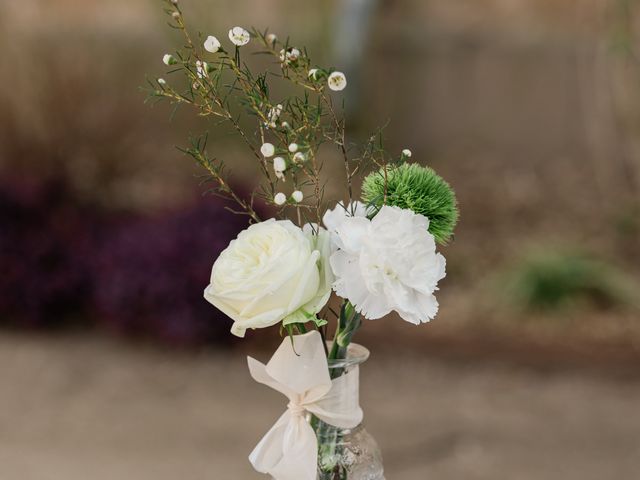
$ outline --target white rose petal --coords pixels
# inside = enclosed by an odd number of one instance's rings
[[[288,147],[289,152],[293,153],[297,152],[298,148],[298,145],[295,143],[291,143]]]
[[[446,262],[443,256],[437,252],[434,238],[428,231],[429,219],[408,210],[384,205],[372,220],[363,215],[363,205],[345,207],[339,204],[336,209],[326,212],[323,221],[332,234],[332,239],[338,250],[331,255],[330,263],[336,278],[334,289],[339,296],[349,300],[362,315],[369,319],[377,319],[395,310],[405,321],[416,324],[432,320],[438,311],[438,303],[434,295],[439,280],[445,277]]]
[[[291,196],[293,200],[297,203],[303,202],[302,201],[304,197],[303,192],[299,190],[297,190],[293,192]]]
[[[267,114],[267,120],[269,120],[265,123],[271,128],[275,128],[276,126],[276,122],[280,116],[283,110],[283,105],[279,104],[269,110]]]
[[[273,144],[269,143],[265,143],[261,146],[260,150],[262,154],[265,158],[269,158],[273,156],[275,153],[275,148]]]
[[[204,46],[205,50],[211,53],[215,53],[219,51],[221,45],[218,39],[214,36],[208,36],[204,43]]]
[[[336,71],[330,74],[328,78],[328,85],[331,90],[335,91],[339,91],[343,90],[347,85],[347,80],[345,75],[341,72]]]
[[[236,26],[229,30],[229,38],[234,45],[239,46],[243,46],[249,43],[251,37],[248,31],[241,27]]]
[[[239,336],[244,336],[246,330],[271,326],[282,321],[304,319],[319,312],[329,299],[333,277],[327,261],[333,250],[328,233],[324,229],[307,225],[302,229],[287,220],[277,221],[273,219],[250,226],[240,234],[221,254],[213,265],[210,283],[204,291],[205,298],[234,321],[231,332]]]
[[[275,204],[280,206],[285,204],[286,202],[286,196],[284,193],[280,192],[274,196],[274,202]]]

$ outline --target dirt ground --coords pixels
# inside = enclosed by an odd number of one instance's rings
[[[262,478],[251,470],[245,457],[284,408],[283,398],[250,380],[241,352],[190,354],[163,351],[89,336],[38,337],[4,332],[0,336],[0,480],[102,480],[125,479],[148,480],[245,480]],[[437,479],[442,480],[508,479],[527,480],[632,480],[640,469],[640,382],[573,371],[541,373],[520,367],[483,363],[448,363],[423,357],[374,354],[362,372],[362,401],[368,430],[377,438],[384,452],[387,480]]]

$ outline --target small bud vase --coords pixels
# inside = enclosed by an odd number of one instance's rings
[[[352,429],[344,429],[329,425],[312,416],[310,422],[315,430],[318,441],[318,480],[385,480],[381,452],[375,440],[361,424]],[[347,350],[346,359],[330,359],[328,362],[331,378],[338,378],[363,364],[369,356],[369,350],[357,344],[350,344]],[[355,384],[343,390],[344,394],[355,396],[355,398],[343,398],[343,402],[358,403],[359,385]],[[358,376],[353,381],[358,383]]]

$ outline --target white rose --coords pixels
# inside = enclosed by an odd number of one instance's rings
[[[284,320],[284,324],[306,321],[322,309],[330,297],[333,277],[327,261],[331,253],[331,242],[325,229],[306,226],[302,230],[289,220],[270,220],[253,225],[239,234],[219,256],[212,268],[211,282],[204,291],[205,298],[235,321],[231,331],[238,336],[244,336],[245,330],[272,326]]]
[[[338,250],[331,255],[330,262],[335,278],[334,289],[338,295],[349,300],[359,312],[368,319],[377,319],[393,311],[398,312],[403,319],[414,324],[426,322],[435,317],[438,310],[438,303],[434,295],[438,281],[445,277],[445,258],[435,251],[435,239],[428,231],[429,220],[424,216],[397,207],[383,206],[372,220],[366,218],[363,204],[359,204],[351,210],[340,205],[325,214],[324,222],[331,232]]]

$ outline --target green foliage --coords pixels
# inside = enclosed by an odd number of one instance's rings
[[[633,305],[638,292],[633,292],[634,288],[633,283],[612,266],[585,256],[573,253],[548,253],[527,258],[513,273],[508,281],[512,297],[517,304],[529,310],[554,310],[582,302],[588,302],[604,308],[623,305]]]
[[[446,244],[451,238],[459,216],[456,197],[454,192],[448,183],[435,173],[433,169],[415,164],[404,164],[387,167],[386,176],[384,169],[372,173],[364,179],[362,187],[362,198],[366,203],[380,209],[385,201],[386,192],[386,204],[406,209],[410,209],[416,213],[426,216],[430,220],[429,231],[439,244]]]

